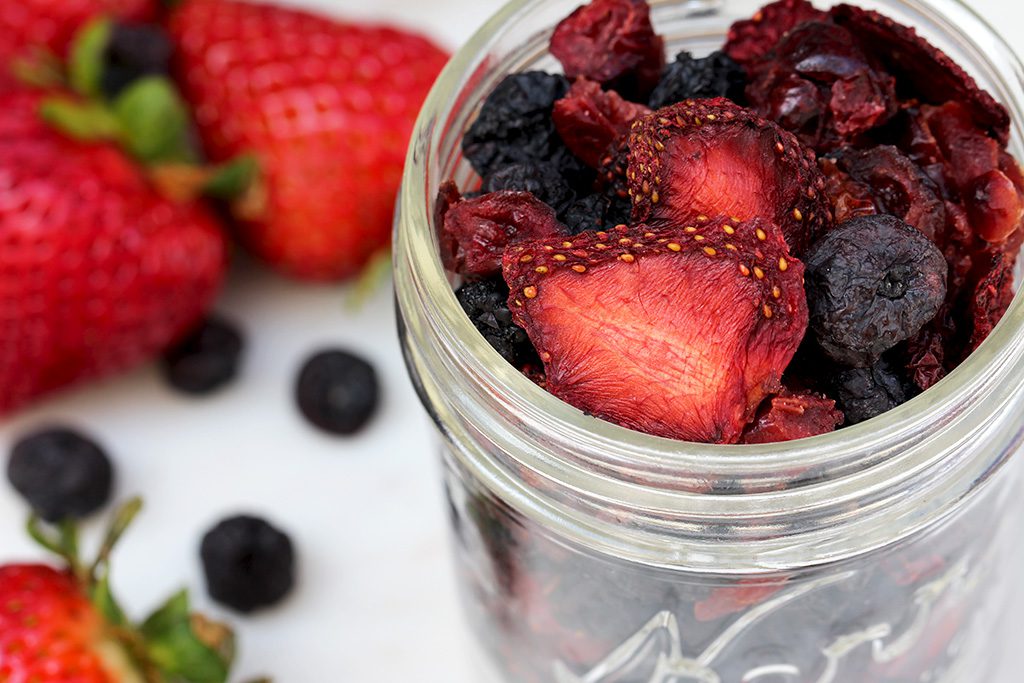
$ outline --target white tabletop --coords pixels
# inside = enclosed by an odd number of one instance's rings
[[[382,291],[358,314],[344,309],[345,288],[300,286],[245,265],[236,270],[218,308],[243,324],[249,341],[241,380],[210,400],[187,400],[167,390],[152,368],[63,395],[0,423],[0,458],[19,434],[40,423],[69,422],[95,434],[117,461],[120,495],[144,494],[148,508],[118,552],[114,584],[133,612],[144,612],[182,584],[190,586],[197,605],[218,615],[203,594],[196,551],[202,532],[225,514],[248,510],[265,515],[293,534],[301,556],[301,585],[285,606],[253,618],[235,618],[241,646],[237,680],[268,673],[279,683],[342,681],[354,683],[479,683],[469,672],[450,567],[437,455],[430,426],[407,379],[396,339],[390,291]],[[307,354],[325,345],[348,346],[371,358],[381,373],[386,395],[380,416],[363,435],[346,441],[321,436],[308,427],[294,410],[291,392],[298,366]],[[339,12],[395,21],[424,29],[454,48],[501,4],[498,0],[446,0],[436,3],[408,0],[303,0]],[[0,561],[44,557],[21,534],[23,507],[3,481],[0,485]],[[978,0],[972,4],[1002,27],[1022,25],[1024,9],[999,0]],[[1020,679],[1008,675],[992,683],[1010,683]]]

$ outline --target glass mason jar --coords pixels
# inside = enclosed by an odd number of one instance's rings
[[[460,154],[460,141],[485,95],[510,71],[559,68],[547,52],[549,30],[581,0],[517,0],[494,17],[451,62],[427,103],[413,140],[397,217],[395,268],[400,332],[411,376],[443,439],[444,469],[464,601],[481,659],[491,669],[478,680],[533,683],[882,683],[991,681],[1004,607],[1022,572],[1015,551],[1024,535],[1019,453],[1024,435],[1024,304],[1019,297],[983,346],[940,384],[897,409],[863,424],[812,439],[767,446],[707,446],[651,437],[592,418],[551,396],[502,360],[475,330],[452,293],[453,280],[440,263],[432,206],[441,182],[453,177],[464,191],[479,182]],[[1015,124],[1011,152],[1020,159],[1024,69],[1004,42],[970,9],[956,0],[874,0],[860,3],[912,26],[949,53],[1010,109]],[[730,22],[753,15],[762,0],[653,1],[654,21],[671,49],[705,53],[720,46]]]

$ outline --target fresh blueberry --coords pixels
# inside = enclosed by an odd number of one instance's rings
[[[164,354],[162,366],[164,375],[170,385],[187,394],[200,395],[209,393],[226,385],[236,376],[243,347],[243,337],[234,326],[222,319],[209,319],[185,339]]]
[[[262,519],[243,515],[225,519],[207,533],[202,540],[200,553],[209,595],[217,602],[244,613],[278,604],[295,586],[295,555],[292,542],[287,535]]]
[[[351,353],[340,350],[328,350],[317,353],[306,362],[300,372],[296,387],[297,402],[302,413],[312,424],[331,434],[348,435],[357,432],[370,420],[378,407],[380,391],[375,369],[365,360]]]

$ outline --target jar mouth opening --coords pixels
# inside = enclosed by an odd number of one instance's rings
[[[400,228],[396,240],[396,259],[406,258],[430,308],[431,329],[450,347],[462,351],[454,360],[490,394],[500,395],[503,406],[518,419],[591,455],[589,463],[662,473],[668,481],[673,473],[685,472],[688,478],[713,480],[725,476],[772,477],[780,472],[816,470],[854,472],[897,454],[886,451],[887,445],[900,442],[903,436],[938,429],[955,406],[962,404],[1024,354],[1024,298],[1019,290],[1006,314],[980,347],[939,383],[902,405],[868,421],[819,436],[775,444],[721,445],[685,442],[653,436],[589,416],[544,390],[503,359],[482,337],[460,307],[441,261],[431,218],[437,184],[449,178],[456,164],[449,158],[432,170],[431,161],[441,148],[453,102],[466,106],[460,95],[471,75],[490,64],[486,53],[490,40],[515,16],[544,0],[514,0],[493,16],[451,60],[432,91],[419,120],[404,174]],[[1024,67],[1000,34],[961,0],[901,0],[902,4],[946,18],[942,23],[989,62],[992,50],[1011,62],[1016,73],[1024,73]],[[1010,84],[1005,73],[998,77],[996,96],[1011,112],[1014,153],[1020,159],[1024,98],[1024,87],[1017,78]],[[968,31],[985,36],[984,51],[965,35]],[[955,13],[956,25],[947,18]]]

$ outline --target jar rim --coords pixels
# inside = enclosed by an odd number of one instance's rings
[[[1019,396],[1008,388],[1024,377],[1024,299],[1019,292],[1002,320],[974,353],[933,387],[899,407],[873,419],[828,434],[784,443],[757,445],[714,445],[683,442],[645,434],[588,416],[542,389],[506,362],[490,347],[461,309],[439,258],[431,217],[434,195],[429,191],[432,157],[440,148],[444,121],[458,111],[453,105],[467,78],[488,64],[488,45],[508,24],[546,0],[513,0],[488,21],[451,60],[428,98],[410,148],[401,191],[395,243],[397,297],[402,312],[416,306],[428,306],[427,323],[442,347],[459,350],[447,358],[480,389],[479,395],[496,400],[509,417],[505,425],[522,422],[565,448],[559,452],[520,440],[514,457],[519,465],[577,491],[585,491],[605,501],[627,502],[638,507],[687,513],[705,519],[781,513],[795,504],[823,507],[873,488],[898,489],[924,468],[937,466],[936,448],[955,449],[950,416],[967,411],[976,430],[989,425],[975,404],[984,399],[1008,408]],[[1024,120],[1024,82],[992,64],[995,53],[1016,74],[1024,74],[1024,66],[1001,35],[961,0],[884,0],[881,5],[903,5],[935,18],[960,41],[972,47],[993,70],[999,97],[1010,111],[1018,158]],[[709,483],[722,479],[743,481],[743,494],[709,495]],[[790,491],[778,490],[782,472],[791,485],[796,477],[801,483]],[[421,290],[421,299],[402,291],[404,282]],[[964,467],[962,476],[977,477],[976,467]],[[651,6],[674,4],[673,0],[655,0]]]

